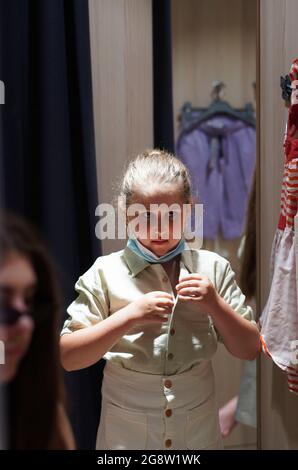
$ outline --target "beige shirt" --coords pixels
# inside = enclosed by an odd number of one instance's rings
[[[167,322],[160,324],[137,325],[130,329],[103,357],[131,370],[150,374],[171,375],[187,371],[200,362],[211,359],[216,350],[218,337],[210,316],[200,310],[195,303],[187,303],[178,300]],[[78,279],[75,288],[79,295],[67,309],[69,316],[65,323],[61,334],[66,334],[96,324],[150,291],[165,291],[175,296],[169,278],[161,264],[150,264],[134,253],[129,247],[124,249],[98,258],[90,269]],[[187,274],[196,272],[208,276],[219,293],[234,310],[249,321],[253,321],[252,308],[245,305],[245,298],[235,280],[235,275],[228,261],[215,253],[206,250],[188,249],[181,252],[180,265],[180,278]]]

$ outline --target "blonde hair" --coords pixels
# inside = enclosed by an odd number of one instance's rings
[[[135,194],[142,194],[144,187],[150,187],[152,184],[161,186],[167,184],[177,185],[179,191],[184,203],[191,203],[192,199],[191,182],[190,176],[188,171],[184,164],[177,158],[168,152],[157,149],[147,150],[140,154],[133,160],[129,162],[122,179],[120,187],[120,200],[122,208],[127,207],[131,202]]]

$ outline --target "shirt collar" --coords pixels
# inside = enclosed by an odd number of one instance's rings
[[[146,268],[152,264],[150,263],[139,256],[135,253],[127,246],[123,249],[123,254],[126,264],[127,264],[132,275],[132,277],[135,277],[142,271]],[[185,266],[190,273],[194,271],[193,267],[192,256],[192,249],[188,248],[181,253],[181,261]]]

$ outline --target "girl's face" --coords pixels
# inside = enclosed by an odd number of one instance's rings
[[[25,355],[29,347],[31,340],[34,326],[32,317],[30,315],[30,310],[35,294],[37,283],[36,275],[30,262],[25,256],[16,252],[12,252],[7,254],[0,266],[0,308],[7,308],[12,309],[18,312],[20,316],[16,322],[12,324],[0,324],[0,330],[1,352],[4,346],[4,358],[0,356],[0,382],[9,382],[14,378],[17,372],[19,364]]]
[[[175,247],[179,242],[183,234],[183,229],[185,225],[186,210],[183,205],[186,202],[182,199],[181,195],[173,185],[164,185],[162,189],[156,187],[152,187],[150,193],[140,195],[132,203],[142,204],[146,210],[138,215],[142,228],[138,227],[137,239],[147,248],[158,256],[162,256]],[[128,217],[128,221],[134,220],[134,217]],[[152,205],[156,205],[155,209]]]

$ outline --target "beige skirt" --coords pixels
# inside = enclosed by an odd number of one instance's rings
[[[156,450],[223,449],[220,433],[218,415],[218,408],[215,397],[213,372],[211,362],[206,362],[196,366],[189,371],[176,375],[166,376],[146,374],[125,369],[108,361],[104,370],[104,378],[102,388],[102,407],[101,418],[97,436],[96,449],[101,450]]]

